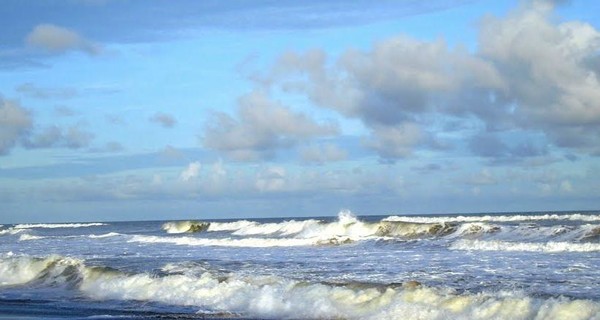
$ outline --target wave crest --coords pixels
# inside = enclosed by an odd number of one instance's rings
[[[189,233],[206,231],[211,224],[207,222],[195,221],[177,221],[175,222],[167,222],[162,225],[162,229],[169,233],[173,234],[184,233]]]
[[[86,227],[103,226],[108,224],[102,223],[57,223],[55,224],[19,224],[14,226],[14,229],[22,229],[43,228],[81,228]]]

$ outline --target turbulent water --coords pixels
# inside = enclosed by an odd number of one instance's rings
[[[220,220],[8,225],[0,226],[0,316],[43,318],[155,318],[326,319],[600,319],[600,212],[479,215],[356,217],[349,212],[341,212],[337,218]]]

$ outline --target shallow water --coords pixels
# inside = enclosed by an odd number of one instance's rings
[[[0,228],[0,314],[11,316],[91,318],[183,318],[214,317],[219,318],[324,319],[334,318],[359,319],[600,319],[600,212],[479,215],[355,217],[350,212],[341,212],[337,218],[236,220],[230,221],[182,221],[7,225]]]

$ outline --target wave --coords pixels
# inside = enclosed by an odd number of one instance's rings
[[[109,233],[97,235],[93,234],[87,236],[90,238],[105,238],[118,236],[122,235],[120,233],[112,232]]]
[[[84,227],[103,226],[108,224],[102,223],[57,223],[55,224],[19,224],[14,226],[14,229],[22,229],[43,228],[80,228]]]
[[[578,214],[555,214],[533,215],[505,215],[493,216],[489,215],[479,216],[454,216],[434,217],[412,216],[391,216],[384,219],[383,221],[398,221],[420,223],[440,223],[463,222],[515,222],[532,221],[555,220],[582,221],[590,222],[595,221],[600,221],[600,214],[588,214],[590,215],[576,213]]]
[[[392,221],[368,222],[361,221],[349,211],[340,212],[336,221],[328,222],[313,219],[297,221],[291,220],[275,223],[261,223],[253,221],[242,220],[233,222],[213,222],[189,221],[167,222],[161,227],[168,233],[184,233],[205,231],[210,232],[229,231],[234,236],[259,236],[290,237],[299,239],[324,238],[328,239],[342,237],[349,237],[353,239],[379,237],[397,237],[412,238],[445,234],[453,230],[453,226],[443,223],[412,223]]]
[[[290,220],[273,223],[261,223],[254,221],[243,220],[228,222],[180,221],[163,223],[163,228],[167,233],[218,232],[226,232],[230,235],[229,240],[209,240],[198,237],[166,240],[152,240],[182,244],[184,241],[190,245],[225,245],[230,242],[233,246],[277,246],[273,244],[276,238],[282,242],[281,246],[321,244],[328,241],[332,244],[336,244],[377,239],[386,240],[440,239],[445,240],[467,239],[504,240],[527,242],[553,241],[558,242],[593,242],[600,239],[600,224],[572,225],[554,225],[549,226],[525,220],[525,216],[465,217],[424,217],[408,219],[397,217],[388,217],[379,221],[361,221],[349,211],[341,211],[336,221],[325,221],[313,219],[303,220]],[[555,219],[558,215],[546,215],[544,216],[535,216],[535,219]],[[520,223],[515,224],[504,224],[500,222],[509,218]],[[576,218],[582,215],[570,215],[562,217]],[[482,221],[489,218],[498,222]],[[241,242],[238,237],[249,239]]]
[[[179,233],[184,233],[199,232],[207,230],[210,223],[206,222],[196,221],[178,221],[176,222],[168,222],[163,224],[162,228],[168,233],[176,234]]]
[[[600,251],[600,243],[581,243],[559,242],[532,243],[512,242],[493,240],[492,241],[463,239],[455,242],[450,246],[450,250],[462,250],[485,251],[513,251],[536,252],[546,252],[550,253],[563,252],[596,252]]]
[[[59,256],[40,258],[23,256],[0,258],[0,286],[14,286],[32,283],[65,284],[92,299],[107,300],[133,300],[155,302],[194,307],[211,312],[227,312],[234,316],[273,319],[332,319],[336,318],[353,319],[554,319],[566,318],[573,319],[592,319],[600,313],[600,302],[563,298],[541,298],[513,292],[466,293],[460,294],[448,288],[433,288],[422,285],[415,281],[407,281],[404,286],[399,284],[364,286],[357,287],[350,284],[331,284],[300,281],[277,276],[263,276],[236,274],[215,274],[209,270],[189,273],[169,273],[169,267],[164,274],[136,273],[126,273],[112,268],[86,266],[85,261]]]
[[[257,248],[264,247],[285,247],[302,246],[336,244],[348,243],[349,239],[339,239],[335,238],[327,239],[310,239],[288,238],[246,238],[234,239],[230,238],[218,239],[213,239],[189,237],[169,237],[153,236],[135,235],[127,242],[146,243],[164,243],[177,245],[198,246],[210,246],[233,247],[253,247]]]
[[[0,235],[14,235],[22,232],[26,230],[22,229],[19,229],[9,228],[8,229],[2,230],[0,230]]]
[[[10,286],[20,285],[29,283],[35,280],[41,280],[50,277],[57,277],[67,269],[71,269],[75,266],[81,266],[81,261],[75,259],[62,257],[57,255],[54,255],[43,258],[35,258],[27,256],[15,256],[11,253],[4,257],[0,258],[0,288]]]
[[[41,236],[37,236],[28,234],[23,234],[19,237],[19,241],[26,241],[37,240],[45,238],[46,237]]]

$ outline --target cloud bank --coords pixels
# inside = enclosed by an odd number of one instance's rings
[[[444,139],[453,132],[453,124],[457,122],[468,123],[471,129],[462,131],[471,142],[468,146],[473,154],[484,157],[524,158],[546,154],[548,145],[584,154],[600,155],[600,32],[590,25],[581,21],[554,22],[552,2],[535,1],[524,3],[505,18],[487,17],[481,21],[477,50],[473,52],[459,46],[450,48],[444,40],[422,41],[403,35],[380,41],[367,51],[348,49],[338,57],[328,57],[324,51],[317,49],[302,53],[292,52],[285,53],[262,80],[267,85],[307,96],[315,105],[336,111],[342,116],[360,120],[371,133],[364,144],[378,153],[380,157],[391,160],[411,156],[416,147],[433,150],[451,147]],[[520,132],[526,141],[510,141],[510,133]]]

